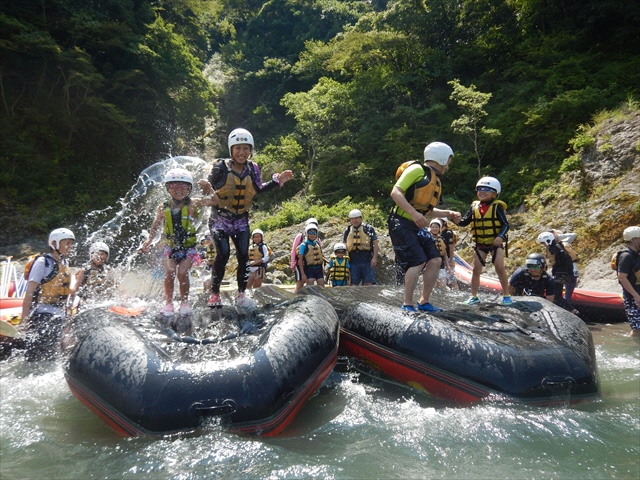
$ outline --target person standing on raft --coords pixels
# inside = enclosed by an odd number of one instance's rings
[[[192,175],[186,169],[177,168],[169,170],[165,176],[164,184],[172,199],[159,205],[147,239],[141,247],[140,251],[146,253],[160,228],[162,227],[165,246],[163,255],[164,259],[165,277],[164,281],[165,305],[161,310],[161,315],[169,317],[174,316],[173,294],[176,276],[179,282],[180,300],[179,315],[186,316],[192,314],[193,310],[188,304],[190,285],[189,272],[192,266],[201,264],[201,260],[196,244],[196,234],[195,219],[198,215],[198,207],[215,205],[213,197],[190,198],[193,185]]]
[[[389,233],[396,256],[396,264],[404,271],[404,302],[401,308],[406,311],[416,312],[416,307],[422,311],[433,312],[442,311],[429,303],[431,293],[437,281],[441,262],[441,258],[433,239],[425,229],[425,235],[419,235],[420,230],[429,227],[429,220],[425,217],[446,217],[457,223],[461,218],[460,212],[435,208],[441,196],[442,189],[440,179],[448,169],[454,153],[450,146],[441,142],[432,142],[424,149],[424,165],[417,161],[403,163],[396,173],[396,182],[390,195],[395,203],[388,220]],[[424,278],[420,301],[414,306],[413,297],[420,275]]]
[[[255,147],[253,137],[249,131],[238,127],[229,134],[228,145],[231,158],[217,159],[207,180],[200,180],[199,185],[205,194],[213,194],[215,202],[208,225],[217,251],[212,271],[211,294],[208,303],[211,308],[220,308],[222,305],[220,297],[220,287],[230,255],[229,238],[234,242],[238,263],[237,279],[238,293],[235,304],[243,303],[249,272],[248,254],[250,235],[248,215],[254,196],[258,193],[268,191],[282,185],[293,178],[293,172],[289,170],[274,174],[269,182],[263,183],[258,165],[250,159]]]

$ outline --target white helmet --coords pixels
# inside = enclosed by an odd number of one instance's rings
[[[354,209],[350,211],[348,217],[349,219],[354,218],[362,217],[362,213],[361,211],[357,209]]]
[[[484,177],[480,179],[479,179],[476,185],[476,188],[480,186],[488,187],[494,190],[498,196],[501,192],[501,185],[499,181],[495,178],[493,177]]]
[[[439,164],[445,166],[448,162],[450,157],[454,155],[454,153],[450,146],[444,143],[440,142],[432,142],[425,147],[424,152],[424,161],[434,161]]]
[[[555,238],[554,234],[551,232],[542,232],[537,238],[537,242],[544,245],[550,245],[554,242]]]
[[[71,230],[64,228],[58,228],[50,232],[48,242],[49,246],[57,250],[60,245],[60,241],[66,239],[71,239],[75,241],[75,236]],[[56,243],[55,247],[53,244],[54,240]]]
[[[440,219],[435,218],[431,220],[430,225],[435,223],[436,224],[441,228],[442,227],[442,223]]]
[[[305,221],[305,226],[310,225],[308,224],[313,224],[317,225],[319,224],[318,220],[312,217]]]
[[[315,230],[318,231],[318,225],[313,223],[310,223],[306,225],[305,230],[305,234],[309,234],[307,233],[311,230]]]
[[[241,128],[237,128],[230,133],[228,139],[228,145],[230,156],[232,153],[232,146],[246,144],[250,145],[253,152],[254,146],[254,140],[252,134],[248,130]]]
[[[261,235],[261,236],[264,240],[264,234],[262,230],[260,229],[254,229],[251,234],[252,237],[257,234]]]
[[[448,219],[445,217],[440,217],[439,219],[442,225],[442,226],[446,226],[448,223]]]
[[[623,239],[626,241],[630,241],[634,238],[636,238],[640,237],[640,226],[630,226],[625,229],[623,233]]]
[[[344,250],[346,253],[347,248],[345,244],[343,243],[336,243],[333,249],[334,253],[339,250]]]
[[[90,250],[90,259],[95,254],[99,253],[100,252],[106,252],[107,256],[107,261],[108,259],[110,254],[110,250],[107,244],[103,242],[96,242],[91,245]]]
[[[173,182],[180,182],[187,183],[193,186],[193,178],[191,174],[188,170],[180,168],[176,168],[169,170],[166,174],[164,178],[164,182],[165,184]]]

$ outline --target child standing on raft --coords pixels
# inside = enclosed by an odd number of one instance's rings
[[[328,280],[331,284],[332,287],[342,286],[346,286],[350,284],[351,267],[349,258],[346,254],[347,250],[347,246],[343,243],[336,243],[334,247],[334,253],[329,260],[328,269]]]
[[[193,179],[190,173],[185,169],[177,168],[171,170],[165,175],[164,184],[172,199],[158,206],[155,218],[150,229],[148,238],[141,247],[141,252],[146,253],[161,226],[165,245],[163,254],[165,273],[164,285],[165,299],[165,306],[161,309],[161,314],[168,317],[174,315],[173,295],[175,277],[179,279],[180,301],[179,314],[185,316],[191,314],[192,309],[188,304],[190,286],[189,271],[193,265],[198,265],[202,262],[196,247],[196,229],[193,220],[198,216],[197,207],[214,205],[213,197],[190,198],[193,185]]]
[[[458,225],[465,226],[473,223],[472,230],[474,240],[476,244],[475,251],[471,284],[471,297],[463,303],[467,305],[474,305],[480,303],[478,295],[481,274],[488,254],[491,253],[494,266],[502,287],[503,295],[502,305],[509,305],[513,303],[509,293],[509,286],[508,277],[505,269],[504,260],[507,254],[507,234],[509,226],[506,216],[506,204],[497,198],[501,192],[501,184],[495,177],[483,177],[477,182],[476,187],[478,200],[473,202],[471,206]]]

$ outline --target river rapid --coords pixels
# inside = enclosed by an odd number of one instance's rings
[[[640,345],[628,336],[628,324],[593,326],[602,395],[599,400],[571,407],[563,406],[543,408],[497,402],[462,408],[445,405],[403,388],[354,372],[334,372],[281,436],[271,438],[236,435],[213,425],[201,434],[160,439],[119,437],[72,395],[64,380],[62,360],[28,364],[18,355],[0,364],[0,479],[93,479],[320,478],[551,478],[636,479],[640,477]]]

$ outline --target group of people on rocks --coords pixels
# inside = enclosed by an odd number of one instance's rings
[[[525,265],[508,278],[504,263],[507,254],[509,225],[506,214],[506,204],[498,199],[502,186],[495,177],[483,177],[476,184],[476,198],[463,217],[460,212],[438,208],[442,193],[441,181],[455,156],[451,146],[441,142],[431,142],[424,150],[424,162],[410,161],[399,166],[390,196],[394,203],[387,224],[396,259],[398,283],[404,284],[402,311],[408,312],[438,312],[442,310],[430,302],[431,293],[438,282],[456,288],[454,255],[455,235],[448,227],[449,221],[461,227],[471,225],[475,248],[470,298],[462,303],[471,306],[479,303],[480,275],[490,255],[503,290],[502,305],[512,305],[511,294],[541,295],[575,313],[571,298],[578,273],[571,243],[575,236],[549,231],[541,233],[536,240],[546,248],[546,255],[536,253],[528,256]],[[292,171],[286,170],[263,182],[258,165],[250,159],[254,149],[254,139],[249,131],[239,128],[228,136],[229,158],[215,160],[208,178],[197,183],[203,195],[191,197],[195,186],[192,175],[186,169],[176,168],[168,171],[163,181],[170,198],[158,206],[147,240],[141,246],[141,252],[147,252],[160,230],[164,244],[163,256],[165,305],[160,313],[169,316],[174,314],[174,282],[179,281],[179,315],[191,315],[189,270],[204,261],[212,277],[204,285],[210,292],[208,307],[221,308],[220,288],[230,256],[230,240],[234,245],[238,263],[236,305],[247,303],[246,290],[262,285],[270,255],[263,231],[249,228],[249,213],[255,195],[280,187],[294,177]],[[98,291],[104,283],[109,247],[100,241],[91,246],[89,265],[78,272],[73,283],[67,259],[76,239],[70,230],[61,227],[49,235],[50,252],[35,259],[28,270],[28,284],[23,305],[22,318],[27,332],[49,330],[53,339],[63,326],[68,297],[86,290]],[[379,245],[375,229],[363,221],[362,211],[354,209],[349,214],[342,241],[334,244],[332,257],[325,262],[317,219],[310,218],[294,243],[292,259],[297,291],[306,285],[325,285],[325,278],[333,287],[375,284]],[[616,259],[617,276],[623,291],[625,309],[634,335],[640,335],[640,226],[626,228],[623,235],[628,247]],[[201,244],[197,245],[195,220],[201,207],[211,207],[209,233]],[[421,276],[422,284],[419,300],[414,304],[414,293]],[[547,262],[552,264],[551,274],[547,273]]]

